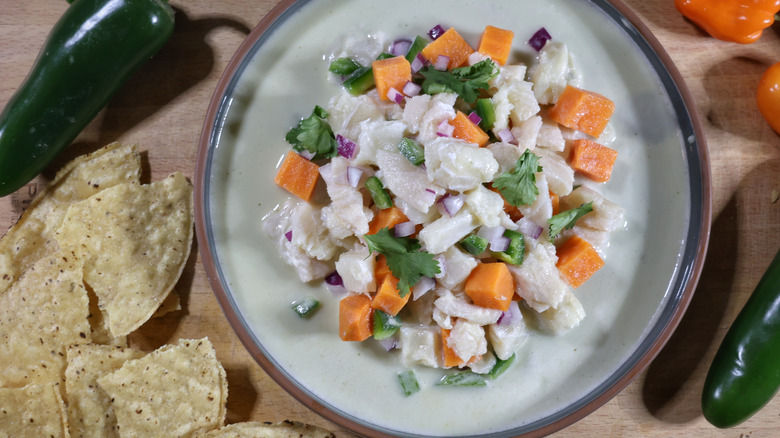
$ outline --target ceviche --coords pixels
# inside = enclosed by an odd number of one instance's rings
[[[293,195],[263,218],[263,228],[302,282],[323,281],[334,293],[333,306],[323,306],[323,311],[339,313],[339,336],[345,341],[377,341],[409,368],[398,376],[407,395],[417,391],[413,367],[454,368],[464,371],[446,375],[443,384],[482,385],[503,372],[531,333],[561,334],[578,326],[587,313],[574,292],[603,266],[611,232],[625,228],[623,209],[600,194],[600,187],[608,182],[618,155],[609,121],[615,109],[612,100],[587,88],[566,45],[540,29],[528,42],[536,56],[528,65],[514,61],[514,31],[487,26],[477,41],[469,42],[454,29],[437,25],[423,36],[393,40],[381,34],[345,39],[327,59],[329,74],[339,85],[337,94],[294,126],[285,137],[292,148],[281,161],[274,182]],[[293,302],[293,309],[305,318],[316,312],[321,302],[309,298]]]

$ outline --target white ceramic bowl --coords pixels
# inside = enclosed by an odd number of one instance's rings
[[[195,184],[196,226],[201,254],[215,294],[236,333],[259,364],[286,390],[320,415],[365,436],[541,436],[563,428],[596,409],[620,391],[649,364],[674,330],[689,303],[703,263],[710,225],[710,190],[708,154],[689,92],[667,54],[636,16],[620,1],[518,0],[475,2],[461,0],[412,1],[374,2],[355,0],[283,1],[254,29],[233,58],[220,81],[208,111],[199,148]],[[437,23],[454,27],[473,43],[486,24],[513,30],[519,56],[533,56],[524,42],[542,25],[574,53],[586,87],[614,99],[618,111],[610,122],[617,136],[618,160],[611,181],[604,186],[605,196],[626,208],[627,230],[613,234],[606,265],[592,280],[576,291],[588,314],[581,326],[559,337],[535,336],[526,344],[511,370],[485,388],[442,388],[433,384],[441,370],[416,370],[424,389],[411,397],[402,397],[395,374],[403,368],[397,356],[388,355],[371,343],[344,343],[337,337],[337,304],[321,284],[301,285],[291,268],[282,263],[268,238],[261,231],[261,218],[287,196],[272,182],[280,157],[290,149],[283,135],[317,104],[325,106],[339,86],[327,80],[327,62],[323,56],[339,37],[352,32],[372,33],[382,31],[393,37],[420,35]],[[324,303],[316,317],[302,322],[289,308],[289,303],[310,294]]]

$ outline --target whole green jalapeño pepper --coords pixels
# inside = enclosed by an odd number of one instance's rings
[[[174,27],[174,11],[165,0],[74,0],[54,26],[27,77],[7,104],[0,116],[0,196],[8,195],[34,178],[66,145],[70,144],[136,70],[162,47],[172,34]]]
[[[725,428],[734,426],[746,420],[768,403],[780,387],[780,252],[778,252],[752,294],[726,334],[714,358],[704,383],[702,398],[702,407],[705,418],[716,427]]]

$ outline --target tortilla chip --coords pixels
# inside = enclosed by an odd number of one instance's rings
[[[139,359],[126,362],[119,370],[98,378],[97,382],[111,397],[113,409],[123,436],[166,436],[189,437],[197,433],[216,429],[224,424],[224,401],[226,397],[226,375],[209,340],[205,338],[200,340],[179,340],[177,345],[167,345]]]
[[[282,422],[274,423],[250,422],[238,423],[232,424],[216,430],[198,436],[198,438],[335,438],[335,435],[331,432],[316,426],[294,421],[287,420]]]
[[[0,388],[0,436],[17,438],[68,437],[67,420],[64,403],[55,384],[48,384],[33,384],[18,388]]]
[[[85,437],[106,438],[119,436],[116,418],[110,403],[110,396],[97,385],[97,379],[118,369],[127,361],[143,357],[144,353],[135,349],[93,344],[72,345],[67,348],[67,367],[65,373],[65,386],[68,403],[67,408],[70,434],[75,437]]]
[[[158,308],[153,315],[153,318],[157,318],[182,309],[180,298],[178,293],[172,291],[165,299]]]
[[[21,387],[31,383],[61,382],[65,367],[65,349],[67,345],[90,342],[91,336],[88,320],[88,300],[82,277],[83,260],[67,248],[38,261],[23,274],[10,288],[0,295],[0,387]]]
[[[122,145],[118,143],[112,143],[90,154],[79,157],[64,166],[46,188],[38,193],[17,223],[0,240],[0,293],[5,290],[34,262],[56,251],[59,247],[53,237],[60,225],[69,205],[87,198],[106,188],[123,183],[139,183],[141,169],[140,156],[135,145]]]
[[[148,320],[168,295],[180,277],[190,252],[193,235],[192,187],[183,175],[177,173],[161,181],[147,185],[123,184],[112,187],[70,207],[55,237],[62,246],[80,245],[85,255],[84,279],[98,296],[100,308],[107,320],[111,335],[115,337],[127,335]]]
[[[89,301],[89,314],[88,319],[90,324],[92,337],[92,343],[124,347],[128,346],[127,336],[114,337],[110,332],[107,321],[99,307],[98,301],[98,297],[88,284],[85,284]]]

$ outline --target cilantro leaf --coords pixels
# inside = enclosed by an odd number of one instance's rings
[[[471,66],[466,66],[452,69],[448,71],[441,71],[436,69],[432,66],[427,66],[419,71],[425,78],[422,84],[423,92],[427,94],[435,94],[445,92],[450,92],[458,94],[464,101],[470,104],[475,102],[479,96],[480,90],[487,90],[489,87],[488,81],[498,73],[498,71],[493,61],[488,58]]]
[[[373,235],[364,235],[366,242],[371,253],[379,253],[385,256],[389,269],[398,280],[397,286],[400,292],[399,296],[404,297],[410,293],[410,289],[424,276],[433,277],[441,271],[438,263],[431,254],[425,251],[420,251],[420,245],[417,239],[406,237],[395,237],[386,226]]]
[[[578,219],[593,210],[592,203],[591,201],[576,208],[564,211],[554,216],[547,220],[549,227],[549,235],[551,239],[555,238],[565,229],[572,229]]]
[[[526,205],[530,205],[534,203],[539,193],[536,183],[535,172],[542,172],[542,167],[538,164],[539,158],[527,149],[517,161],[515,167],[512,171],[506,172],[500,175],[493,181],[493,185],[501,194],[508,203],[515,206]]]
[[[286,135],[286,141],[292,145],[293,149],[299,152],[308,151],[315,154],[313,158],[331,158],[338,154],[338,146],[331,128],[326,119],[329,115],[324,109],[317,105],[310,116],[300,121],[298,125],[290,130]]]

